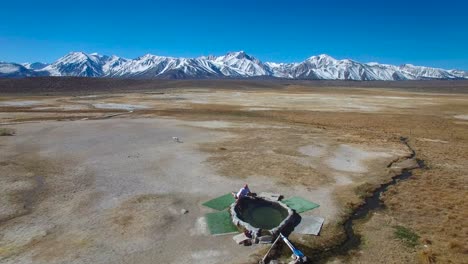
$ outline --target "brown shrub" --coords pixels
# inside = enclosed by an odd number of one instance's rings
[[[0,136],[14,136],[16,132],[14,129],[8,128],[0,128]]]

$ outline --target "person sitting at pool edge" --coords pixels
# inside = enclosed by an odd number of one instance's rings
[[[233,192],[232,191],[232,195],[233,195],[235,199],[240,199],[247,196],[251,196],[252,194],[248,186],[248,184],[245,184],[243,188],[240,189],[237,193],[237,194]]]

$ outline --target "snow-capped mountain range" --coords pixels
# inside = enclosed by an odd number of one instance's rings
[[[313,79],[336,80],[412,80],[435,79],[468,79],[468,71],[450,70],[405,64],[399,66],[375,63],[362,63],[348,59],[338,60],[326,55],[313,56],[299,63],[285,63],[263,62],[247,54],[243,51],[228,53],[222,56],[204,56],[196,58],[181,58],[158,56],[149,54],[133,59],[128,59],[115,56],[100,55],[95,53],[89,54],[82,52],[71,52],[51,64],[37,63],[22,63],[24,64],[0,62],[0,77],[68,76],[95,77],[144,78],[187,79],[214,78],[248,78],[253,77],[262,78]]]

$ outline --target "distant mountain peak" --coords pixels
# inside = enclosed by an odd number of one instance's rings
[[[308,58],[311,59],[334,59],[334,58],[326,54],[321,54],[317,55],[314,55]]]
[[[226,55],[226,57],[234,58],[239,59],[256,60],[257,60],[256,58],[252,56],[247,54],[245,51],[241,50],[241,51],[232,52],[228,52]]]
[[[159,57],[153,54],[148,53],[146,54],[145,54],[137,58],[150,58]]]
[[[325,58],[334,59],[334,58],[327,54],[322,54],[318,55],[318,57],[323,58]]]
[[[76,56],[80,57],[80,56],[84,57],[88,57],[89,55],[84,52],[78,51],[74,51],[70,52],[63,57],[67,57]]]
[[[239,51],[232,51],[227,53],[226,55],[230,55],[235,56],[241,55],[242,56],[246,54],[245,51],[241,50]]]
[[[324,61],[322,60],[331,61],[337,61],[336,59],[326,54],[319,54],[321,55],[317,55],[309,57],[308,60],[313,61],[320,61],[318,60]]]

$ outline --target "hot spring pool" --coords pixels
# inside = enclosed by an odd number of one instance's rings
[[[256,228],[269,230],[278,227],[289,215],[289,211],[278,203],[268,201],[261,199],[253,199],[243,198],[238,204],[235,209],[238,218]]]

